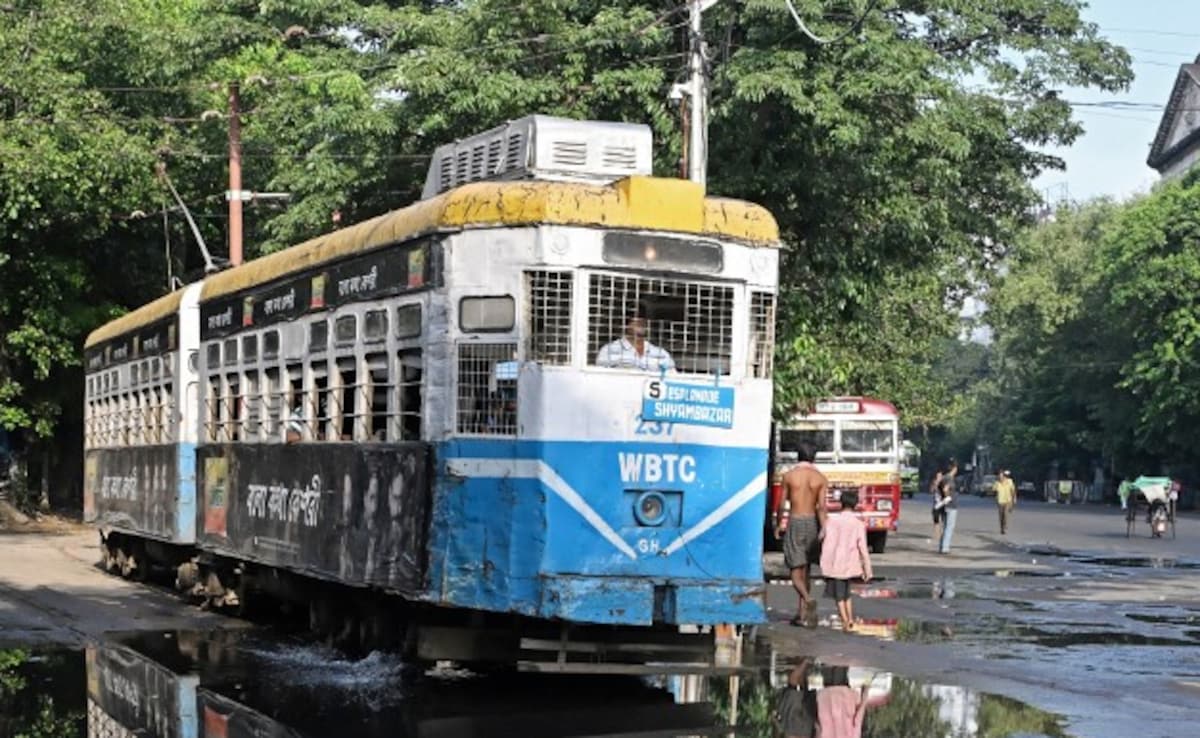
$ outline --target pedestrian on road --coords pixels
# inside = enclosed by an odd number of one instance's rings
[[[936,544],[941,540],[944,522],[944,511],[942,506],[938,504],[943,481],[948,480],[953,490],[958,469],[956,460],[950,458],[944,466],[938,469],[930,485],[932,518],[934,524],[934,528],[931,540]]]
[[[941,482],[936,505],[942,509],[943,522],[939,546],[939,554],[949,554],[957,515],[957,493],[951,477],[947,476]]]
[[[1006,535],[1009,521],[1013,509],[1016,503],[1016,493],[1015,486],[1008,470],[1000,470],[995,486],[996,492],[996,500],[999,513],[1000,531],[1002,535]]]
[[[817,619],[816,602],[811,593],[810,567],[820,559],[820,538],[827,520],[826,500],[828,481],[815,465],[816,448],[812,443],[805,441],[798,444],[797,452],[799,463],[783,476],[784,498],[788,521],[786,530],[779,528],[775,535],[784,538],[784,558],[790,573],[791,580],[799,598],[797,615],[789,622],[796,626],[816,627]]]
[[[852,631],[856,625],[850,596],[850,581],[857,578],[867,583],[873,576],[866,536],[866,525],[853,512],[858,503],[858,492],[850,488],[841,493],[842,510],[828,517],[825,527],[820,559],[821,571],[826,580],[827,595],[835,600],[844,631]]]
[[[1118,488],[1118,497],[1119,497],[1122,510],[1127,510],[1128,506],[1128,501],[1133,489],[1132,482],[1127,479],[1123,479]]]

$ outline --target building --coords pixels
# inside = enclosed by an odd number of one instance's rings
[[[1164,179],[1178,177],[1200,162],[1200,56],[1195,62],[1181,66],[1147,160],[1149,166],[1159,172]]]

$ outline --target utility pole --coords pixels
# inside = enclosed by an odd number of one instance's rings
[[[719,0],[688,0],[690,49],[689,62],[689,77],[688,82],[672,85],[669,96],[672,101],[679,101],[686,106],[686,112],[682,117],[683,136],[685,145],[681,163],[689,180],[699,183],[702,187],[706,184],[708,95],[705,62],[705,51],[701,20],[703,12],[713,6]]]
[[[239,266],[243,260],[243,229],[242,204],[244,197],[241,180],[240,99],[238,83],[234,82],[229,85],[229,104],[230,110],[229,133],[229,191],[225,194],[229,204],[229,260],[231,266]]]
[[[707,81],[704,56],[704,42],[702,30],[702,13],[717,2],[717,0],[689,0],[689,20],[690,54],[689,67],[690,75],[687,94],[689,98],[688,145],[687,159],[689,179],[704,186],[706,182],[707,148]]]

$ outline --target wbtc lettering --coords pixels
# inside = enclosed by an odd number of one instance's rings
[[[618,454],[622,481],[626,484],[643,483],[673,482],[692,483],[696,478],[696,460],[692,455],[640,453],[622,453]]]

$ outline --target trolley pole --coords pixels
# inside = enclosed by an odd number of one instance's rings
[[[243,216],[242,204],[243,200],[241,168],[240,115],[240,100],[238,83],[234,82],[229,87],[230,120],[229,125],[229,191],[225,194],[229,204],[229,258],[231,266],[239,266],[243,260]]]

